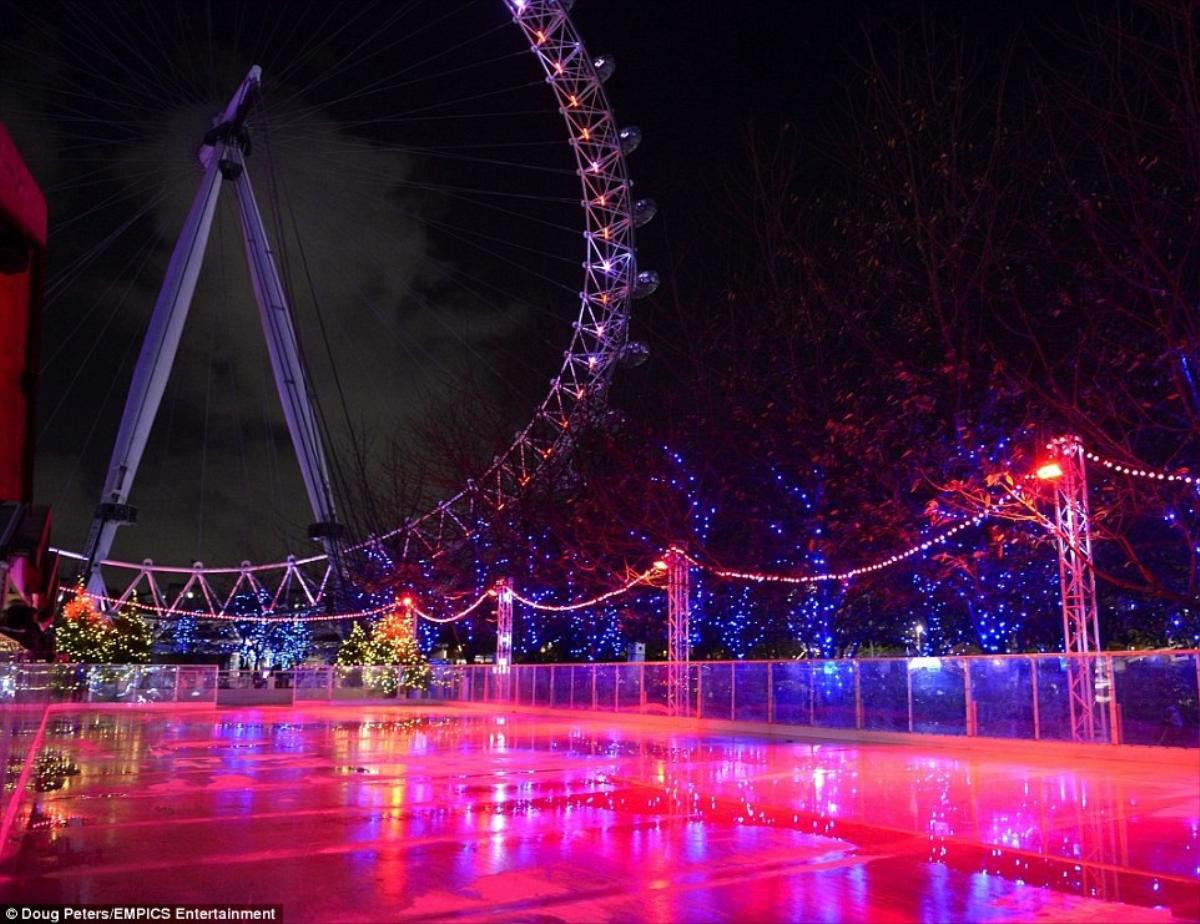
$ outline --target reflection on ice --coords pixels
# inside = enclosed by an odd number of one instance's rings
[[[566,919],[663,920],[859,918],[1022,919],[1037,914],[1113,918],[1117,901],[1122,922],[1196,912],[1200,898],[1200,799],[1193,768],[1096,761],[1066,767],[904,747],[698,736],[621,723],[621,718],[537,717],[395,707],[359,711],[314,707],[306,709],[92,714],[56,720],[45,743],[80,766],[57,791],[38,794],[4,893],[47,901],[245,901],[248,882],[257,901],[280,901],[295,919],[330,920],[354,913],[374,920],[454,914],[551,915]]]

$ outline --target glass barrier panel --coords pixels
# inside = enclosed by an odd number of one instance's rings
[[[1070,716],[1068,658],[1056,656],[1035,657],[1039,738],[1053,740],[1072,740],[1072,733]]]
[[[304,701],[324,701],[329,699],[332,675],[328,668],[315,668],[296,671],[295,680],[294,699]]]
[[[552,679],[553,703],[556,708],[576,708],[573,699],[573,666],[566,664],[555,665]],[[590,696],[587,704],[590,708]]]
[[[618,711],[640,712],[642,707],[641,674],[641,664],[637,662],[614,665],[617,677],[617,707]]]
[[[614,711],[617,677],[615,665],[607,664],[593,665],[595,673],[595,694],[596,708],[601,711],[609,712]]]
[[[908,681],[910,674],[905,659],[874,659],[859,661],[859,684],[863,715],[863,727],[870,730],[896,732],[909,732],[911,714]]]
[[[571,678],[572,700],[575,709],[590,709],[594,708],[593,687],[593,669],[591,665],[574,665],[571,669]]]
[[[840,661],[826,660],[813,662],[813,676],[812,674],[815,725],[819,727],[856,728],[855,700],[855,667],[853,661]]]
[[[365,688],[364,673],[366,668],[354,666],[356,667],[334,667],[332,699],[345,700],[356,700],[365,698]]]
[[[458,699],[460,686],[463,679],[462,671],[452,665],[431,665],[432,678],[427,692],[428,698],[446,701]]]
[[[967,734],[965,672],[965,660],[934,657],[918,657],[907,660],[912,690],[913,712],[913,731],[920,733],[963,735]]]
[[[1033,705],[1032,659],[1010,657],[974,657],[966,660],[970,674],[972,698],[975,711],[976,733],[982,736],[1017,739],[1033,739],[1035,733]]]
[[[645,709],[646,713],[663,715],[667,714],[668,698],[668,665],[661,662],[651,662],[645,664],[643,668],[643,684],[645,691]]]
[[[551,702],[550,692],[551,688],[551,665],[527,665],[533,676],[533,688],[532,701],[534,705],[549,706]]]
[[[138,702],[170,702],[175,700],[175,696],[179,669],[173,665],[145,665],[140,668],[137,686]]]
[[[210,703],[215,702],[218,683],[218,672],[216,666],[179,666],[178,671],[177,702],[189,702]]]
[[[772,689],[771,694],[774,700],[774,720],[778,723],[811,726],[812,682],[814,662],[806,661],[786,661],[774,663],[772,673]]]
[[[1113,672],[1122,744],[1200,748],[1200,697],[1197,655],[1157,653],[1152,655],[1112,658]]]
[[[136,702],[136,690],[138,675],[137,668],[124,666],[94,665],[88,669],[88,701],[101,703],[114,702]]]
[[[729,663],[699,663],[700,702],[699,707],[699,717],[707,719],[732,719],[732,673],[733,665]]]
[[[687,670],[686,695],[681,706],[684,715],[695,717],[699,716],[701,688],[701,664],[693,662],[689,662]]]
[[[534,693],[534,674],[528,665],[512,665],[511,673],[516,691],[515,702],[521,705],[532,705]]]
[[[766,722],[770,721],[769,706],[768,663],[740,663],[733,665],[733,716],[737,721]]]

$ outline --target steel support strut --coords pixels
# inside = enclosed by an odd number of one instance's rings
[[[118,526],[136,521],[136,509],[129,504],[130,492],[173,365],[202,264],[223,179],[235,184],[248,262],[280,398],[316,521],[309,534],[322,542],[332,564],[340,533],[321,438],[290,312],[243,160],[249,144],[245,122],[260,86],[261,70],[255,65],[205,136],[197,157],[204,172],[200,186],[172,254],[139,355],[102,492],[84,551],[84,575],[91,593],[106,595],[100,566],[110,552]]]
[[[1077,436],[1063,436],[1052,441],[1048,448],[1059,469],[1048,478],[1054,489],[1055,511],[1055,536],[1058,550],[1063,617],[1064,647],[1067,659],[1070,717],[1073,741],[1106,740],[1108,735],[1107,705],[1112,693],[1111,678],[1100,656],[1097,597],[1093,563],[1085,463],[1082,446]]]

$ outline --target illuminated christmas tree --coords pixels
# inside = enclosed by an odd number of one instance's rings
[[[64,605],[56,622],[55,634],[58,659],[78,663],[112,663],[114,650],[114,633],[112,625],[105,615],[99,611],[93,599],[85,593],[79,593]]]
[[[337,665],[346,667],[359,666],[369,663],[369,655],[368,648],[370,640],[360,623],[356,622],[353,626],[350,635],[343,643],[336,656],[335,661]]]
[[[150,626],[137,609],[129,607],[114,614],[111,621],[111,655],[110,659],[113,663],[130,664],[149,663],[153,639]]]
[[[110,616],[99,610],[94,599],[85,592],[80,591],[63,606],[56,621],[56,644],[59,659],[75,663],[110,664],[147,663],[150,659],[153,638],[150,626],[135,606],[127,606]]]
[[[364,681],[385,696],[393,696],[398,690],[427,689],[432,679],[432,671],[422,655],[416,637],[413,617],[407,605],[399,605],[376,623],[369,636],[357,622],[336,656],[336,663],[341,666],[365,666]]]
[[[399,666],[397,681],[401,689],[427,689],[432,678],[431,669],[420,652],[415,631],[415,621],[406,607],[400,607],[386,614],[374,628],[368,648],[371,664]]]

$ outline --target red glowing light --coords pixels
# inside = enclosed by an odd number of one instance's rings
[[[414,601],[411,596],[406,595],[401,598],[399,602],[403,607],[408,608],[412,607]]]
[[[1058,462],[1049,462],[1038,467],[1035,473],[1036,477],[1041,480],[1056,480],[1062,477],[1064,473]]]

